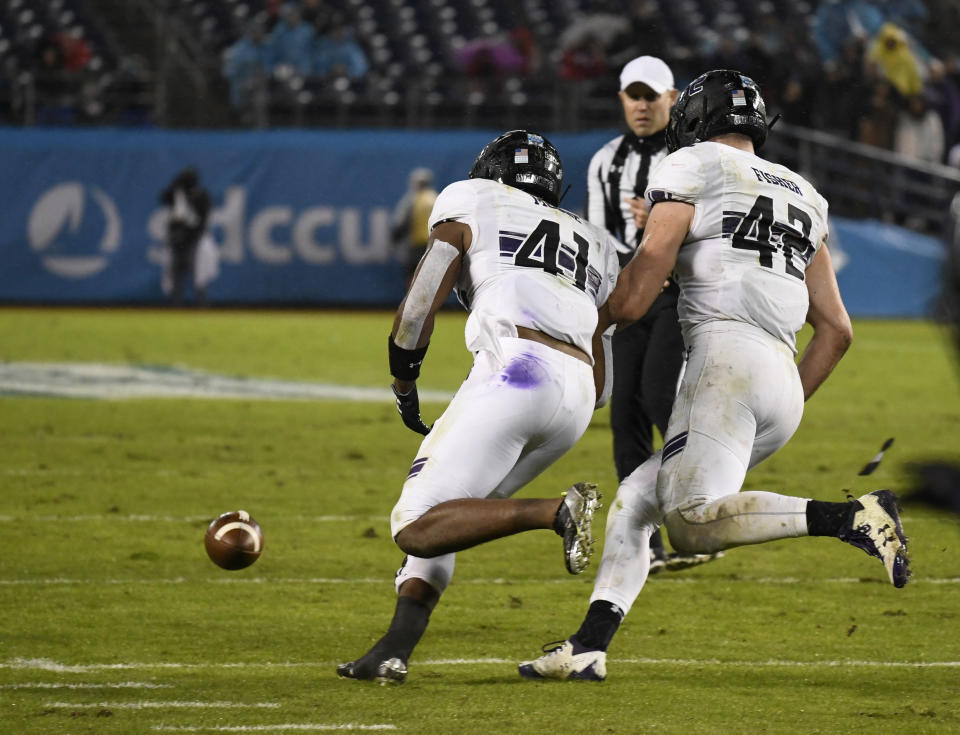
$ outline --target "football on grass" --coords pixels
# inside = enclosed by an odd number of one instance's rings
[[[227,570],[236,570],[248,567],[258,559],[263,549],[263,534],[259,524],[245,511],[239,510],[225,513],[216,518],[208,527],[205,536],[205,546],[207,554],[214,563]]]

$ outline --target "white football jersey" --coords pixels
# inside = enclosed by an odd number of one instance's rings
[[[689,233],[679,251],[674,274],[681,288],[678,311],[685,336],[691,327],[707,321],[728,320],[742,321],[764,329],[796,351],[796,334],[805,322],[809,304],[804,274],[828,232],[827,201],[803,178],[782,165],[771,163],[753,154],[717,142],[705,142],[677,150],[662,161],[651,176],[646,195],[649,206],[668,200],[688,202],[696,206]]]
[[[442,221],[455,220],[470,226],[472,238],[456,288],[457,296],[471,314],[482,314],[514,325],[535,329],[578,347],[588,355],[592,355],[591,342],[597,322],[597,310],[608,298],[615,285],[619,269],[614,238],[604,230],[567,211],[554,207],[519,189],[486,179],[472,179],[453,183],[442,191],[435,202],[429,223],[431,229]]]

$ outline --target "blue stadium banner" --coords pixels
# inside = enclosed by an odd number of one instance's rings
[[[477,153],[498,131],[280,131],[205,132],[114,130],[14,129],[0,129],[0,205],[4,226],[0,233],[0,303],[122,303],[147,304],[164,302],[161,284],[165,212],[158,200],[159,193],[184,166],[194,165],[213,200],[210,230],[220,253],[219,275],[207,289],[211,304],[251,304],[396,305],[405,288],[402,263],[390,240],[390,213],[405,191],[409,172],[422,165],[433,170],[438,188],[465,177]],[[938,288],[943,251],[937,242],[899,229],[839,219],[835,226],[841,258],[840,282],[853,314],[917,317],[927,313]],[[586,169],[593,152],[617,133],[610,130],[548,135],[563,155],[567,183],[573,185],[563,205],[577,212],[584,206]]]

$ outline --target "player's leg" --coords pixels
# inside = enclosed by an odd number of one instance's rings
[[[431,559],[423,559],[407,556],[396,576],[397,600],[393,617],[386,633],[361,658],[337,666],[338,675],[345,678],[377,681],[383,683],[403,683],[407,673],[407,666],[413,651],[425,632],[432,612],[452,577],[456,557],[451,554]]]
[[[390,521],[397,544],[408,553],[423,558],[459,551],[493,539],[528,530],[554,528],[564,503],[561,499],[510,499],[502,497],[537,475],[571,447],[589,424],[593,392],[590,368],[585,363],[532,341],[515,339],[503,340],[508,357],[506,366],[474,372],[423,443]]]
[[[666,437],[673,406],[685,360],[685,346],[677,315],[675,294],[666,292],[659,297],[665,301],[664,305],[652,315],[649,344],[643,361],[641,394],[645,411],[659,431],[662,437]],[[679,571],[714,560],[722,556],[722,551],[709,554],[685,553],[676,550],[668,554],[664,552],[661,530],[657,529],[650,538],[654,559],[650,574],[663,570]]]
[[[599,680],[605,678],[605,652],[622,620],[643,587],[648,571],[643,555],[651,533],[660,519],[660,507],[664,500],[685,499],[687,490],[697,499],[698,507],[713,499],[711,492],[721,497],[739,491],[751,454],[757,424],[752,411],[736,394],[729,379],[732,374],[725,344],[702,340],[692,351],[669,425],[662,454],[642,466],[621,484],[609,517],[603,557],[588,611],[578,631],[560,646],[536,660],[522,663],[519,668],[521,675],[530,678],[577,678]],[[720,417],[726,442],[740,450],[717,456],[706,451],[715,449],[714,445],[700,440],[698,432],[709,429],[720,434],[722,430],[709,424],[712,416]],[[686,537],[667,527],[674,547],[685,551]],[[690,480],[696,489],[705,484],[705,490],[690,489],[677,479]],[[661,486],[665,480],[669,480],[665,494]],[[691,435],[695,446],[689,447]]]
[[[476,369],[422,445],[391,520],[397,537],[413,526],[418,532],[411,543],[428,543],[431,555],[447,543],[457,548],[531,527],[564,530],[562,520],[581,515],[576,508],[569,510],[576,487],[564,498],[541,501],[550,513],[534,520],[522,518],[529,502],[508,497],[562,455],[584,433],[592,412],[592,373],[587,365],[540,345],[514,339],[504,352],[526,358],[508,361],[506,372],[516,377],[522,371],[526,394],[511,394],[510,379],[500,379],[503,370]],[[397,576],[398,600],[388,632],[362,657],[337,667],[340,676],[397,683],[405,680],[409,657],[425,631],[431,612],[452,576],[454,555],[449,553],[426,558],[409,555]],[[428,523],[415,526],[426,515]],[[409,515],[417,519],[403,525]],[[589,508],[588,522],[596,505]]]
[[[803,407],[803,395],[791,352],[784,345],[752,328],[724,328],[708,327],[694,330],[689,361],[671,421],[658,483],[658,492],[665,515],[664,522],[674,547],[685,552],[708,553],[733,546],[805,534],[805,499],[766,493],[739,493],[748,468],[770,456],[786,442],[799,424]]]
[[[656,387],[649,385],[654,363],[666,359],[660,352],[653,354],[654,330],[657,316],[651,315],[618,330],[613,335],[613,371],[615,378],[610,403],[610,418],[615,468],[617,473],[618,483],[622,481],[653,454],[653,427],[655,420],[645,396]],[[654,574],[663,568],[666,554],[660,532],[658,528],[650,539]],[[669,389],[670,403],[676,389],[676,377]],[[683,349],[681,336],[680,352],[681,360]],[[669,416],[669,403],[664,423]]]
[[[703,553],[736,546],[807,535],[834,536],[882,560],[892,584],[901,588],[910,576],[906,545],[894,497],[890,491],[873,492],[853,502],[833,503],[762,491],[738,492],[746,471],[784,446],[798,425],[802,411],[802,390],[792,357],[781,344],[751,332],[737,332],[710,331],[697,340],[687,369],[699,373],[693,400],[681,390],[682,404],[673,416],[658,482],[658,492],[664,512],[664,523],[676,548]]]

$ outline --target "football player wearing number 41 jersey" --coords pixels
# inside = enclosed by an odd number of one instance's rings
[[[407,556],[395,579],[398,595],[394,617],[386,634],[362,657],[338,666],[339,676],[394,684],[405,681],[409,657],[425,630],[432,610],[453,575],[455,552],[514,533],[550,528],[562,537],[566,568],[574,575],[584,570],[592,549],[591,520],[600,500],[594,484],[576,483],[562,498],[516,499],[510,497],[565,453],[583,434],[595,408],[609,392],[602,345],[593,343],[600,308],[611,294],[619,271],[614,239],[607,232],[558,207],[563,173],[558,151],[542,135],[512,130],[487,145],[476,159],[468,180],[453,183],[440,193],[430,214],[430,241],[396,317],[389,341],[390,366],[398,409],[406,426],[425,435],[391,516],[391,534]],[[454,288],[470,314],[465,327],[466,346],[475,356],[471,372],[432,430],[421,419],[415,384],[433,328],[435,314]]]
[[[675,548],[688,553],[709,553],[735,546],[799,536],[834,536],[882,560],[892,585],[902,587],[910,577],[906,546],[894,495],[888,490],[875,491],[849,503],[834,503],[759,491],[740,492],[746,471],[784,446],[799,424],[804,403],[824,381],[852,342],[852,327],[842,301],[827,247],[827,204],[808,182],[788,169],[759,158],[754,152],[764,143],[768,128],[764,103],[755,82],[734,70],[714,70],[695,79],[678,97],[667,128],[668,155],[651,175],[646,194],[651,211],[639,252],[623,272],[614,294],[601,310],[599,325],[629,322],[646,312],[671,270],[679,283],[678,311],[688,355],[687,367],[672,411],[663,448],[622,482],[608,518],[603,555],[587,615],[577,632],[539,658],[519,665],[522,677],[600,680],[606,677],[606,649],[643,586],[649,570],[649,537],[662,521]],[[806,320],[815,332],[797,364],[795,336]]]

